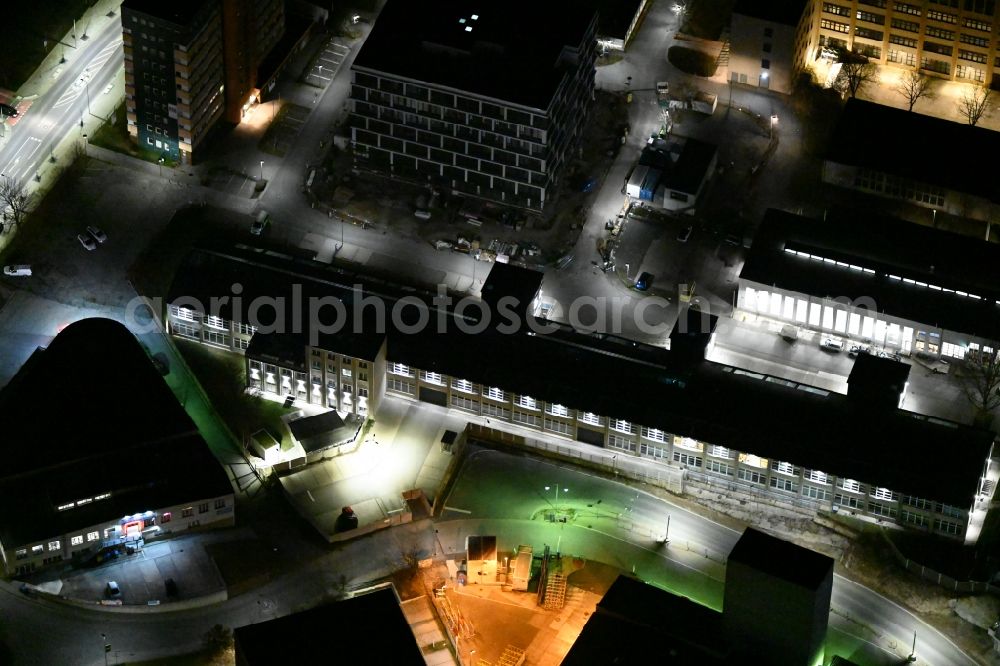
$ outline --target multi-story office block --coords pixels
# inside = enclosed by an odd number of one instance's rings
[[[853,50],[880,64],[921,71],[940,78],[977,83],[996,81],[1000,71],[1000,20],[995,0],[808,0],[783,0],[779,2],[760,2],[756,0],[740,0],[732,16],[730,80],[789,92],[777,81],[825,58],[831,62],[836,59],[838,50]]]
[[[126,103],[129,133],[139,146],[159,153],[165,158],[185,163],[192,163],[197,148],[217,121],[224,116],[230,123],[239,123],[260,94],[256,86],[258,65],[281,38],[284,28],[284,0],[187,0],[170,4],[156,3],[149,0],[126,0],[122,7],[122,15],[126,78]]]
[[[592,336],[555,323],[524,319],[517,330],[460,325],[458,316],[442,308],[429,312],[424,326],[401,326],[384,318],[381,327],[350,315],[337,330],[309,337],[303,317],[318,296],[351,312],[364,300],[387,313],[404,297],[438,305],[433,295],[329,268],[259,255],[249,250],[197,251],[183,265],[171,293],[167,324],[173,334],[209,342],[199,331],[206,326],[235,330],[229,319],[255,313],[262,319],[245,355],[248,385],[273,398],[332,408],[344,413],[375,418],[382,395],[420,401],[491,421],[492,427],[531,437],[564,438],[650,460],[661,484],[680,494],[688,487],[715,492],[738,492],[804,512],[841,512],[866,520],[896,523],[972,543],[978,539],[997,478],[992,432],[898,409],[908,367],[886,358],[857,360],[846,396],[812,386],[703,360],[712,327],[671,336],[671,350],[646,346],[610,335]],[[175,313],[185,297],[206,303],[228,295],[238,280],[241,301],[211,315],[197,312],[183,320]],[[524,275],[508,275],[502,282],[519,294],[528,282]],[[501,295],[484,288],[486,306],[500,302]],[[277,321],[270,305],[263,312],[252,303],[276,303]],[[854,271],[845,260],[829,270]],[[940,465],[941,450],[948,450],[948,465]],[[835,314],[831,326],[838,330],[841,314]]]
[[[912,0],[905,2],[894,0],[814,0],[814,17],[810,42],[814,47],[813,58],[819,57],[823,47],[849,48],[883,64],[893,64],[949,79],[983,83],[991,81],[1000,67],[997,32],[1000,27],[995,0]]]
[[[389,0],[352,66],[352,144],[357,166],[528,209],[541,210],[579,141],[594,91],[597,14],[584,3],[561,0],[542,3],[489,1],[474,10],[455,0],[441,1]]]
[[[196,148],[223,113],[224,90],[223,81],[223,52],[221,40],[221,13],[218,3],[194,0],[169,4],[157,3],[146,0],[128,0],[122,4],[123,35],[125,59],[127,124],[130,136],[143,148],[159,152],[168,159],[189,163]]]

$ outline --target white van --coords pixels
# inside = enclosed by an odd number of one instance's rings
[[[32,276],[32,271],[31,266],[22,264],[23,265],[8,265],[4,267],[3,271],[5,275],[12,276]]]
[[[262,235],[270,220],[268,212],[262,209],[259,212],[250,229],[251,233],[258,236]]]

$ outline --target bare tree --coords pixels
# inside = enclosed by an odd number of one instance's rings
[[[2,213],[3,221],[16,226],[23,221],[33,202],[33,194],[29,193],[22,182],[10,176],[4,175],[0,181],[0,205],[3,209]]]
[[[912,112],[915,105],[919,99],[934,97],[930,90],[932,79],[918,70],[912,70],[902,77],[900,82],[895,89],[896,92],[904,97],[908,104],[908,111]]]
[[[960,113],[967,121],[971,126],[976,126],[981,119],[987,112],[989,103],[992,97],[992,90],[984,85],[976,85],[965,91],[958,103]]]
[[[988,425],[992,420],[992,411],[1000,406],[1000,353],[993,351],[986,353],[979,350],[969,350],[966,355],[962,364],[961,387],[964,393],[976,410],[976,423],[982,425]]]
[[[841,55],[841,69],[836,82],[836,88],[843,93],[847,93],[852,97],[857,97],[858,92],[865,86],[878,81],[878,66],[874,63],[870,62],[867,57],[859,53],[851,51],[844,51]]]

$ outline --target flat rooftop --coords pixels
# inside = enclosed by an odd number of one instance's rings
[[[638,164],[661,170],[662,174],[659,183],[669,189],[690,194],[696,194],[717,151],[717,145],[695,139],[672,136],[668,139],[658,138],[643,148]]]
[[[392,76],[474,94],[535,109],[546,110],[567,71],[560,61],[564,48],[580,48],[596,13],[587,4],[572,0],[547,0],[543,3],[520,0],[389,0],[381,12],[351,68],[379,71]]]
[[[807,589],[816,591],[832,573],[834,566],[834,560],[827,556],[749,527],[748,526],[729,554],[727,562],[738,562],[757,571]]]
[[[626,576],[619,576],[597,606],[597,611],[590,616],[581,633],[562,662],[563,666],[589,666],[593,664],[621,664],[720,665],[734,663],[735,651],[722,636],[721,614],[687,599]]]
[[[126,12],[130,10],[140,12],[150,16],[174,23],[180,26],[188,26],[201,10],[211,4],[211,0],[172,0],[168,2],[161,2],[157,0],[123,0],[122,9]]]
[[[1000,204],[1000,190],[993,170],[982,167],[970,152],[972,146],[976,155],[1000,155],[1000,133],[986,129],[858,99],[852,98],[847,101],[830,141],[825,159],[832,162],[871,169],[951,190],[976,195]],[[924,137],[934,137],[929,144]]]
[[[131,332],[114,320],[94,318],[74,322],[57,335],[47,349],[37,351],[0,394],[0,421],[3,432],[4,465],[0,477],[0,541],[8,545],[20,545],[136,513],[232,493],[230,482],[190,420]]]
[[[247,666],[272,666],[276,664],[313,664],[335,663],[387,666],[424,666],[425,660],[403,612],[394,589],[387,587],[375,591],[271,620],[236,628],[234,632],[237,663]]]
[[[834,208],[823,221],[770,208],[765,214],[743,267],[739,278],[811,295],[873,300],[880,312],[927,325],[929,332],[939,328],[1000,341],[1000,285],[995,278],[1000,261],[1000,245],[892,218]]]
[[[563,325],[551,325],[551,331],[532,335],[526,328],[510,335],[491,329],[478,333],[462,331],[448,315],[443,333],[434,325],[409,334],[390,328],[387,333],[387,359],[424,370],[458,377],[571,408],[622,419],[675,434],[833,474],[964,507],[971,504],[995,436],[989,432],[897,409],[873,409],[846,396],[712,362],[691,363],[666,350],[613,336],[582,333]],[[263,257],[252,269],[241,260],[215,253],[215,262],[231,261],[244,272],[243,283],[263,291],[243,290],[244,301],[259,295],[271,295],[282,288],[269,278],[281,274],[301,283],[304,293],[322,293],[323,285],[310,285],[307,274],[294,272],[303,263],[278,256]],[[182,268],[184,282],[209,285],[212,281]],[[949,465],[940,465],[940,450],[949,451]]]
[[[808,0],[737,0],[732,13],[759,19],[770,22],[792,26],[797,26]]]

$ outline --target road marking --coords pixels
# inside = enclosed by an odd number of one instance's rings
[[[470,510],[463,509],[447,506],[445,506],[444,509],[446,511],[452,511],[461,513],[466,514],[470,514],[473,512]]]

